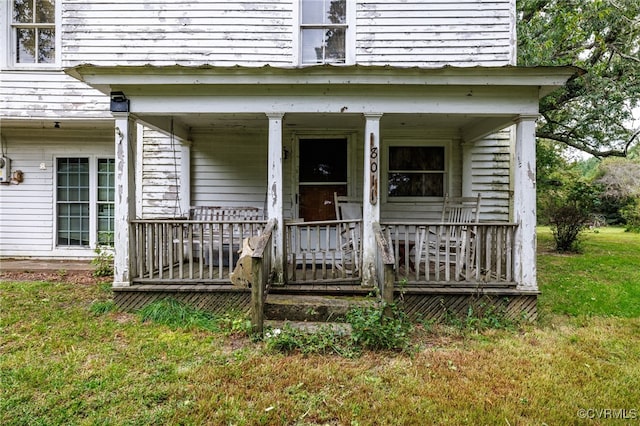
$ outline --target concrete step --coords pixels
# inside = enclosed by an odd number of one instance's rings
[[[335,296],[301,295],[269,294],[265,304],[265,319],[270,320],[311,322],[342,322],[347,312],[354,307],[363,306],[370,306],[376,303],[375,299],[371,297],[359,296]]]
[[[352,330],[350,324],[339,322],[319,322],[297,321],[266,320],[264,324],[266,330],[273,335],[279,330],[283,329],[286,327],[290,327],[294,329],[310,333],[314,333],[322,329],[329,328],[334,332],[343,335],[350,335]]]

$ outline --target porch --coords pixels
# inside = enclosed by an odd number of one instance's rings
[[[184,67],[132,68],[80,66],[71,71],[112,96],[112,112],[115,119],[116,183],[114,206],[115,246],[115,294],[190,294],[194,301],[204,294],[220,294],[221,306],[238,296],[237,307],[251,300],[253,314],[261,313],[252,303],[271,292],[351,294],[375,291],[388,302],[412,297],[418,314],[429,310],[427,305],[464,312],[469,300],[480,297],[533,300],[530,311],[535,313],[536,283],[535,256],[535,130],[539,97],[562,84],[574,70],[507,68],[400,69],[380,67],[312,67],[296,69],[202,68]],[[240,204],[263,208],[265,221],[175,218],[194,204],[232,206]],[[469,197],[481,193],[486,204],[474,224],[438,220],[444,196]],[[232,284],[233,268],[243,261],[236,253],[251,238],[263,241],[262,255],[245,257],[244,262],[258,268],[262,278],[250,277],[251,289]],[[333,217],[333,193],[358,199],[362,210],[359,219]],[[462,245],[441,236],[446,234],[462,235]],[[157,133],[148,137],[145,128]]]
[[[517,226],[512,223],[478,223],[470,227],[466,224],[423,222],[391,222],[371,225],[376,241],[375,285],[363,285],[361,271],[363,266],[361,244],[345,245],[341,235],[342,228],[362,229],[362,220],[344,220],[313,222],[294,222],[285,224],[285,282],[274,282],[273,247],[272,231],[278,224],[262,220],[226,221],[175,220],[138,220],[132,221],[132,234],[136,250],[131,258],[132,286],[114,288],[116,302],[122,309],[137,309],[154,300],[170,296],[207,310],[220,313],[230,310],[251,312],[261,324],[270,295],[312,295],[351,298],[376,294],[388,303],[399,303],[411,318],[441,319],[449,315],[465,315],[470,306],[498,305],[512,318],[536,318],[537,292],[519,289],[514,278],[514,239]],[[455,226],[474,237],[462,251],[429,255],[420,260],[415,257],[415,242],[428,232],[438,233]],[[248,287],[233,285],[230,274],[238,264],[241,241],[256,237],[262,248],[252,254],[252,269]],[[460,258],[462,262],[451,262],[450,256]],[[240,232],[226,232],[234,228]]]

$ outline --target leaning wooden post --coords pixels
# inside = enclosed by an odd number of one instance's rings
[[[251,302],[251,317],[252,333],[262,336],[264,329],[264,308],[265,282],[263,274],[263,261],[262,257],[252,257]]]
[[[382,233],[381,228],[378,222],[374,222],[372,225],[373,232],[377,243],[378,251],[381,255],[382,272],[381,295],[380,295],[385,306],[384,311],[385,316],[389,317],[393,316],[392,305],[394,302],[394,293],[395,275],[394,271],[395,261],[395,257],[391,246]]]
[[[267,291],[267,281],[269,277],[269,273],[273,268],[271,261],[271,244],[273,246],[272,235],[277,225],[276,219],[271,219],[267,224],[254,249],[251,259],[251,318],[252,332],[262,337],[264,329],[264,308]]]

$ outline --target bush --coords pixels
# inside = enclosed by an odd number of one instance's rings
[[[586,227],[589,221],[590,216],[581,211],[571,204],[556,208],[551,217],[551,229],[555,242],[557,251],[562,252],[580,252],[580,234]]]
[[[585,182],[580,181],[576,181],[565,185],[562,189],[557,192],[555,197],[550,197],[548,204],[549,220],[556,245],[556,250],[562,252],[580,252],[580,243],[579,238],[582,231],[587,227],[598,204],[600,188]]]
[[[403,311],[399,309],[394,305],[389,306],[391,314],[390,316],[385,316],[385,306],[381,305],[351,309],[347,314],[346,318],[352,329],[352,340],[355,345],[363,348],[370,349],[404,350],[408,347],[412,325]]]
[[[635,200],[632,202],[628,203],[625,207],[621,208],[620,212],[622,216],[626,223],[625,231],[632,232],[640,233],[640,202]]]
[[[114,257],[113,252],[111,248],[96,248],[95,253],[98,255],[90,262],[97,267],[93,272],[93,277],[106,277],[113,276],[114,270]]]

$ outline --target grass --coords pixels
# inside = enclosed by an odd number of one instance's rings
[[[410,349],[403,352],[365,351],[353,358],[330,354],[270,351],[265,343],[251,341],[246,335],[241,317],[204,317],[202,325],[192,323],[193,313],[183,313],[186,324],[163,324],[140,315],[117,312],[110,304],[110,293],[103,286],[39,282],[0,282],[0,425],[99,424],[103,425],[200,424],[272,425],[465,424],[609,424],[613,416],[640,417],[640,303],[638,261],[640,257],[640,236],[609,228],[585,236],[583,255],[559,255],[546,250],[552,234],[542,228],[539,233],[540,323],[505,329],[485,328],[471,332],[444,326],[417,327],[411,337]],[[579,417],[585,413],[591,421]]]

